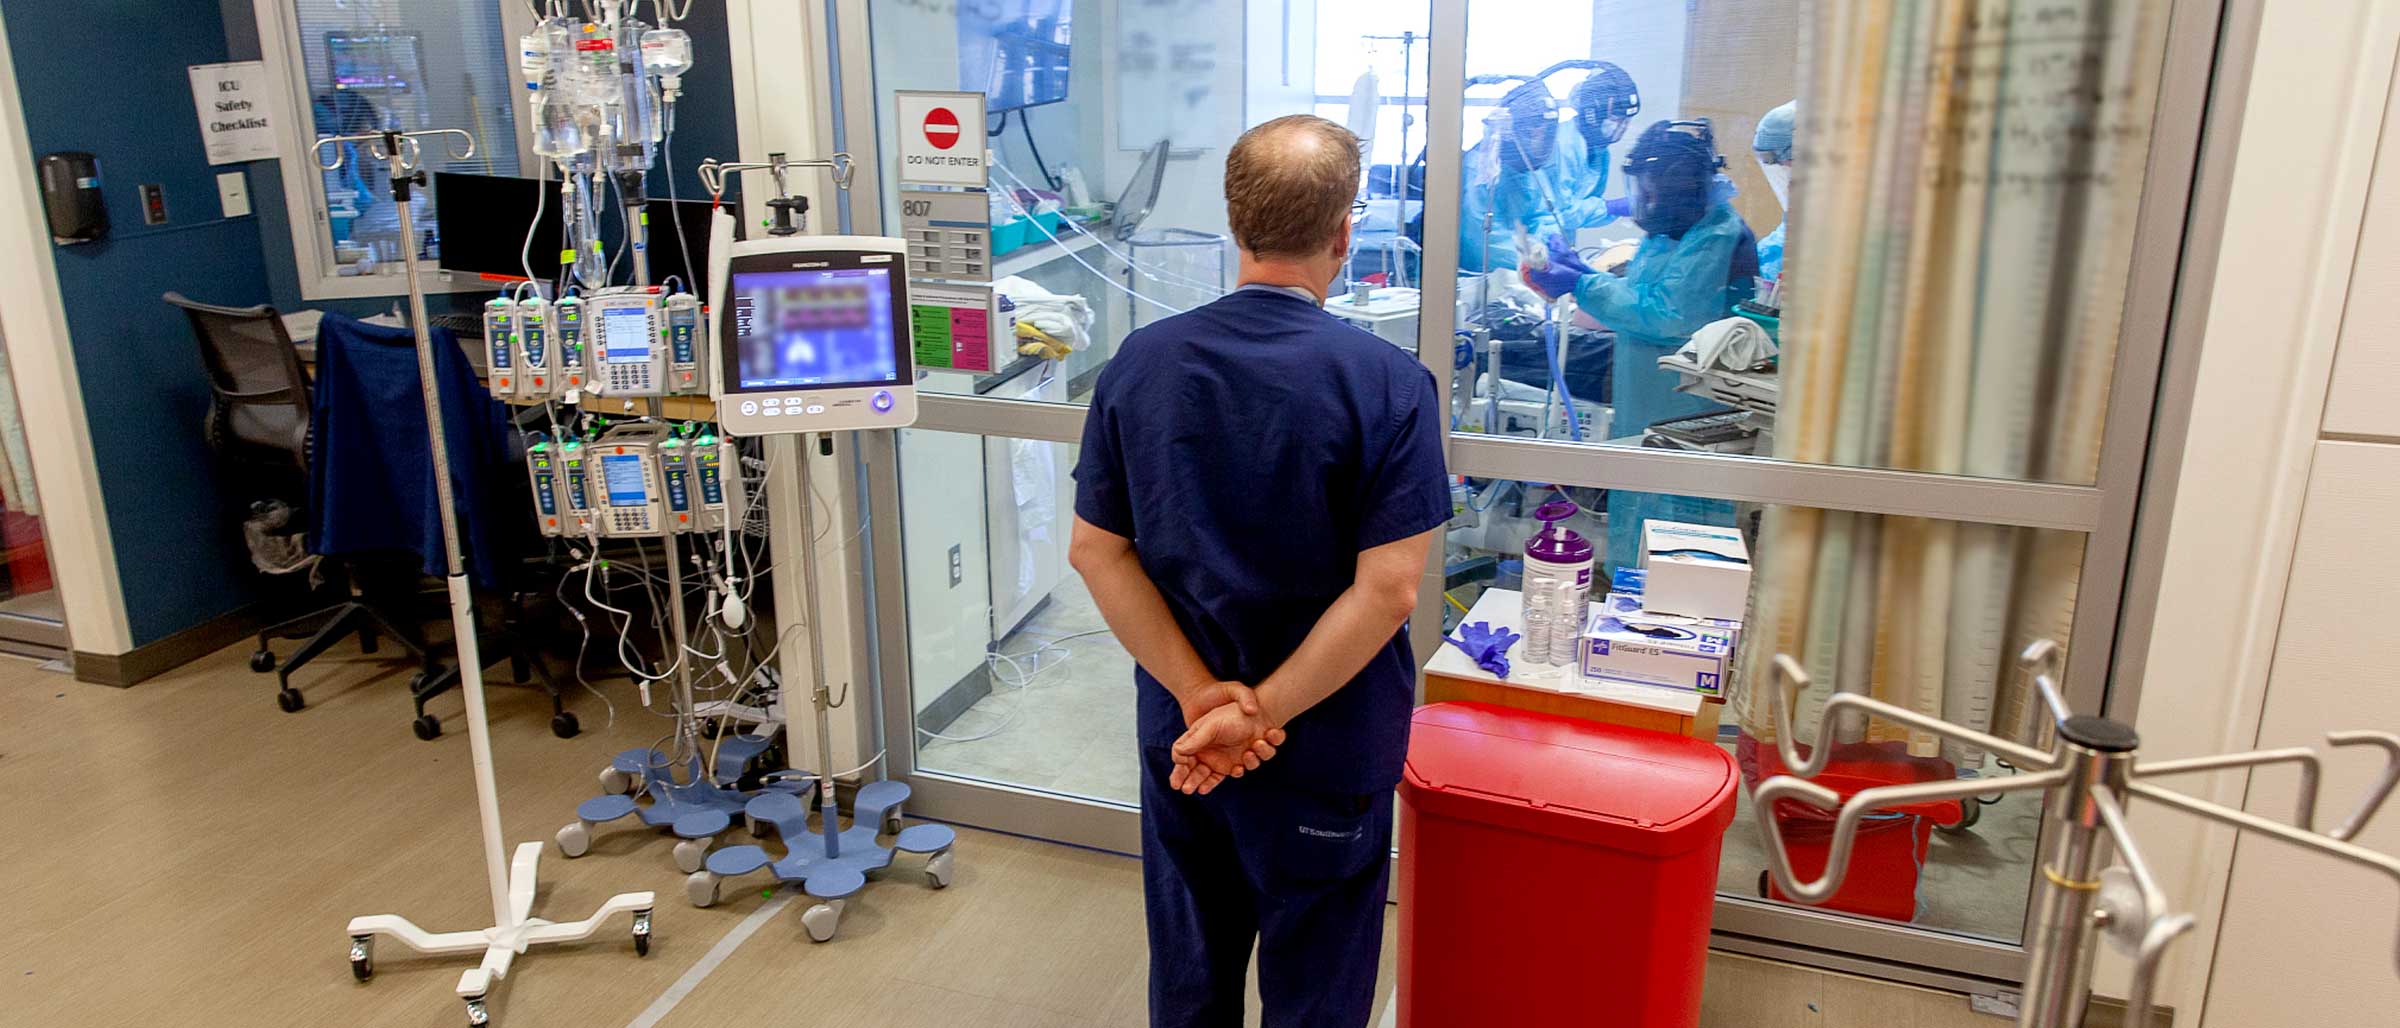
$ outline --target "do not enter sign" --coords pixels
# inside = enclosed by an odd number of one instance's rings
[[[956,144],[961,135],[959,119],[948,107],[934,107],[924,118],[923,131],[927,141],[937,149],[948,150]]]
[[[982,93],[955,92],[895,91],[899,151],[899,181],[904,184],[980,187],[987,185],[983,131],[987,119],[986,98]]]

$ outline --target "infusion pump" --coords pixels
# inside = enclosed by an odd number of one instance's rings
[[[489,390],[496,399],[530,402],[573,397],[584,391],[617,396],[708,395],[711,339],[705,310],[696,294],[662,294],[647,288],[623,287],[551,301],[537,296],[519,300],[499,296],[484,304],[483,323]]]
[[[576,537],[655,537],[667,533],[720,532],[729,521],[738,523],[748,505],[735,444],[710,432],[685,438],[659,422],[619,425],[592,441],[536,442],[527,448],[527,468],[539,525],[545,535]]]
[[[536,296],[518,302],[503,296],[486,302],[483,318],[490,392],[495,398],[537,401],[547,399],[565,387],[559,380],[558,313],[551,302]]]

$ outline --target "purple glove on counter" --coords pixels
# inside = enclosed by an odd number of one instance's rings
[[[1506,657],[1506,651],[1522,638],[1517,632],[1504,628],[1494,630],[1488,621],[1460,624],[1457,636],[1444,636],[1444,641],[1457,646],[1485,670],[1505,680],[1510,670],[1510,664]]]

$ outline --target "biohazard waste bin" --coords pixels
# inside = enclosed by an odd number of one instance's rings
[[[1398,1024],[1405,1028],[1541,1025],[1678,1028],[1697,1026],[1721,841],[1735,810],[1736,765],[1724,750],[1693,738],[1475,703],[1442,703],[1417,710],[1400,795]]]

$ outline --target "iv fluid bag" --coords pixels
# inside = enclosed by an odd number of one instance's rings
[[[551,66],[551,52],[548,35],[544,26],[536,26],[533,30],[521,35],[519,43],[519,66],[523,82],[527,90],[538,90],[542,88]]]
[[[545,79],[545,87],[536,91],[532,99],[532,110],[535,128],[534,149],[537,154],[554,159],[563,159],[585,152],[591,144],[583,122],[578,118],[577,106],[570,97],[550,87],[557,81],[554,72]]]
[[[688,35],[680,29],[658,28],[641,33],[640,48],[644,69],[647,74],[661,77],[682,75],[692,66],[691,44]]]
[[[577,102],[597,107],[614,102],[618,97],[617,77],[618,57],[615,40],[602,25],[586,23],[571,30],[571,44],[573,48],[570,86]]]

